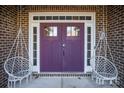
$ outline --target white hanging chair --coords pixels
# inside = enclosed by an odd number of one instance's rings
[[[16,87],[16,81],[19,81],[20,85],[21,85],[23,79],[26,79],[27,81],[28,83],[28,81],[31,77],[31,65],[29,61],[29,56],[27,48],[22,32],[21,27],[20,28],[18,34],[11,49],[8,57],[4,64],[4,67],[5,71],[8,75],[8,87]]]
[[[7,59],[4,64],[4,67],[5,71],[8,75],[8,87],[16,87],[16,81],[19,81],[20,85],[21,85],[23,79],[26,79],[27,81],[28,83],[28,81],[31,77],[31,65],[29,61],[29,56],[26,44],[24,38],[23,34],[22,33],[21,27],[20,26],[18,33],[18,34],[11,49]]]
[[[107,38],[105,32],[101,32],[100,35],[98,43],[94,51],[95,52],[93,57],[91,58],[90,63],[91,61],[92,71],[92,77],[93,81],[95,78],[96,82],[96,83],[104,85],[102,84],[105,84],[105,81],[109,81],[109,84],[112,84],[112,81],[116,81],[117,80],[118,72],[118,71],[114,63],[112,62],[114,62],[113,57],[110,50],[109,46],[107,42]]]
[[[32,67],[30,62],[29,61],[29,55],[28,50],[26,45],[26,41],[24,39],[23,32],[22,34],[21,19],[21,11],[20,14],[20,27],[17,35],[15,39],[11,49],[6,61],[5,60],[4,67],[5,71],[8,75],[8,87],[16,87],[16,84],[18,80],[21,86],[22,82],[22,80],[25,80],[23,79],[27,80],[27,83],[30,78],[31,80],[31,74],[32,74],[31,70],[32,72],[31,67]]]

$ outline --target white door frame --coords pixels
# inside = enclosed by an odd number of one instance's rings
[[[87,27],[90,26],[91,28],[91,56],[93,56],[93,51],[92,51],[95,45],[95,41],[96,29],[96,22],[95,18],[96,14],[95,12],[29,12],[29,59],[32,64],[32,69],[35,73],[36,72],[40,73],[40,23],[46,22],[47,24],[47,22],[50,23],[48,22],[57,23],[55,22],[59,23],[57,22],[63,23],[67,23],[69,22],[74,23],[78,22],[77,23],[81,22],[79,23],[84,23],[85,26],[84,31],[85,38],[84,41],[85,39],[84,43],[85,42],[84,46],[85,44],[84,49],[85,50],[84,57],[84,73],[89,72],[92,70],[91,67],[92,66],[87,66]],[[33,16],[91,16],[92,18],[92,20],[33,20]],[[33,66],[33,27],[37,27],[37,65],[35,66]]]

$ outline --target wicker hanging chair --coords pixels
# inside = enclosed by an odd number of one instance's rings
[[[101,32],[100,35],[98,43],[94,51],[95,51],[94,55],[95,53],[94,57],[92,57],[90,61],[91,61],[92,71],[92,77],[93,81],[95,78],[96,82],[96,83],[104,85],[102,84],[105,84],[105,81],[109,81],[109,84],[112,84],[112,81],[116,81],[117,80],[118,72],[118,71],[114,63],[113,57],[110,50],[109,46],[107,42],[107,38],[105,32]]]
[[[8,57],[4,64],[4,67],[5,71],[8,75],[8,87],[16,87],[16,81],[19,81],[20,82],[20,86],[22,81],[22,80],[26,78],[27,79],[27,83],[28,81],[31,76],[31,65],[29,61],[28,51],[26,45],[21,29],[20,29],[17,36],[11,49]]]
[[[104,14],[106,13],[104,11],[105,9],[103,5],[103,32],[102,30],[99,34],[99,39],[97,44],[94,50],[93,56],[90,61],[91,62],[92,70],[92,77],[93,81],[95,78],[96,82],[96,83],[104,85],[102,84],[105,84],[105,81],[109,81],[109,84],[112,84],[112,81],[116,81],[117,80],[118,72],[118,71],[114,63],[113,57],[111,53],[111,51],[109,47],[109,45],[107,41],[107,34],[104,32],[108,30],[106,28],[105,30],[104,22],[105,22],[104,18],[105,18]]]
[[[31,76],[31,64],[29,60],[29,55],[28,50],[26,45],[26,41],[25,40],[22,32],[21,21],[20,22],[20,27],[17,35],[12,46],[12,48],[11,48],[8,56],[7,59],[4,64],[4,69],[5,71],[8,75],[8,87],[16,87],[16,81],[19,81],[21,86],[22,83],[22,80],[26,79],[27,81],[28,83],[28,81]]]

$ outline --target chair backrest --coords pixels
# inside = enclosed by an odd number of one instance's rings
[[[30,73],[31,71],[31,66],[29,60],[28,60],[25,58],[18,56],[17,57],[13,57],[6,60],[4,66],[4,68],[6,72],[9,76],[18,77],[24,77]]]

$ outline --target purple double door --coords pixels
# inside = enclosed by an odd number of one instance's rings
[[[40,68],[41,72],[83,72],[84,70],[84,24],[82,23],[41,23],[40,26]]]

